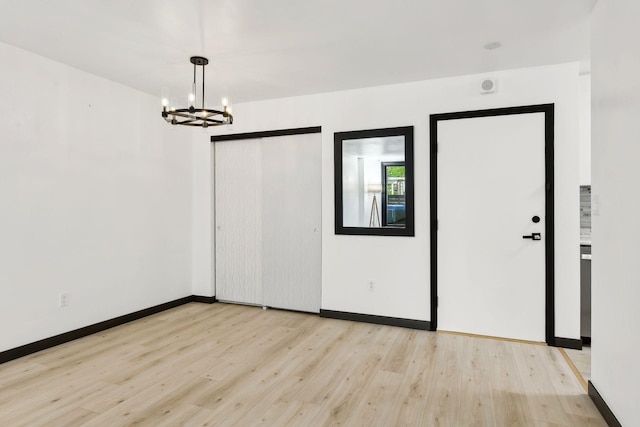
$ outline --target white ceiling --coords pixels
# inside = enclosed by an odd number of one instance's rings
[[[160,97],[164,94],[186,94],[190,89],[193,70],[188,58],[193,55],[209,57],[210,65],[206,68],[207,97],[228,94],[234,103],[436,78],[572,61],[582,61],[584,68],[588,68],[589,42],[588,16],[596,0],[236,0],[0,0],[0,41],[4,42]],[[486,51],[482,46],[494,41],[502,42],[502,48]]]

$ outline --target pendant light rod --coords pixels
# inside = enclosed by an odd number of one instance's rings
[[[202,109],[204,109],[205,95],[205,74],[204,72],[205,68],[203,64],[202,71]]]
[[[193,97],[193,101],[191,102],[189,106],[195,106],[196,104],[196,65],[194,61],[193,66],[193,79],[191,95]]]

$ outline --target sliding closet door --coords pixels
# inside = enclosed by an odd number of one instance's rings
[[[262,242],[262,278],[265,306],[311,312],[319,312],[321,295],[321,134],[315,133],[300,135],[264,138],[262,145],[262,223],[263,227]]]
[[[262,197],[261,193],[262,171],[261,139],[218,142],[214,144],[215,154],[215,226],[216,296],[218,300],[250,304],[262,304],[262,240],[261,211]]]
[[[215,142],[215,235],[216,296],[218,300],[319,313],[321,295],[321,134],[307,134]]]

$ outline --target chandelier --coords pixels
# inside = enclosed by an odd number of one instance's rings
[[[175,105],[169,105],[168,99],[164,98],[162,102],[163,107],[162,116],[168,123],[175,125],[196,126],[206,128],[210,126],[224,125],[233,123],[233,117],[231,113],[231,109],[226,98],[222,100],[223,110],[208,109],[204,107],[205,81],[205,67],[209,62],[207,58],[196,56],[192,56],[189,61],[193,64],[193,81],[191,93],[188,96],[189,104],[188,108],[176,108]],[[202,73],[201,108],[196,107],[197,98],[196,91],[196,71],[198,66],[202,66]]]

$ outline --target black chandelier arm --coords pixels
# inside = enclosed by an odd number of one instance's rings
[[[171,117],[169,118],[165,118],[165,121],[173,125],[176,125],[181,124],[179,125],[186,124],[197,121],[195,119],[179,120],[175,117]]]
[[[208,127],[209,125],[214,126],[220,125],[227,124],[226,122],[215,120],[208,120],[200,121],[200,119],[196,120],[175,121],[177,122],[175,123],[171,122],[173,121],[168,121],[169,123],[177,125],[182,125],[200,127]]]
[[[163,114],[174,115],[184,117],[189,117],[197,113],[206,113],[210,116],[215,116],[220,115],[226,117],[232,117],[228,112],[210,109],[176,109],[174,110],[163,111]]]
[[[189,111],[188,109],[180,109],[178,110],[173,110],[168,112],[169,115],[174,116],[182,117],[186,118],[190,118],[192,115]]]
[[[208,117],[204,119],[209,123],[218,124],[225,124],[228,122],[224,120],[215,119]]]
[[[210,125],[215,126],[233,123],[233,116],[227,113],[227,114],[221,112],[217,114],[213,114],[209,116],[201,117],[195,116],[186,109],[181,109],[182,111],[178,110],[166,112],[166,116],[163,111],[163,116],[167,122],[176,125],[184,125],[206,127]],[[220,116],[221,114],[225,119],[217,119],[213,117]],[[184,119],[186,120],[179,120]]]
[[[188,126],[199,127],[207,127],[202,125],[204,124],[198,123],[194,123],[190,122],[186,121],[188,122],[182,122],[176,123],[176,124]]]

